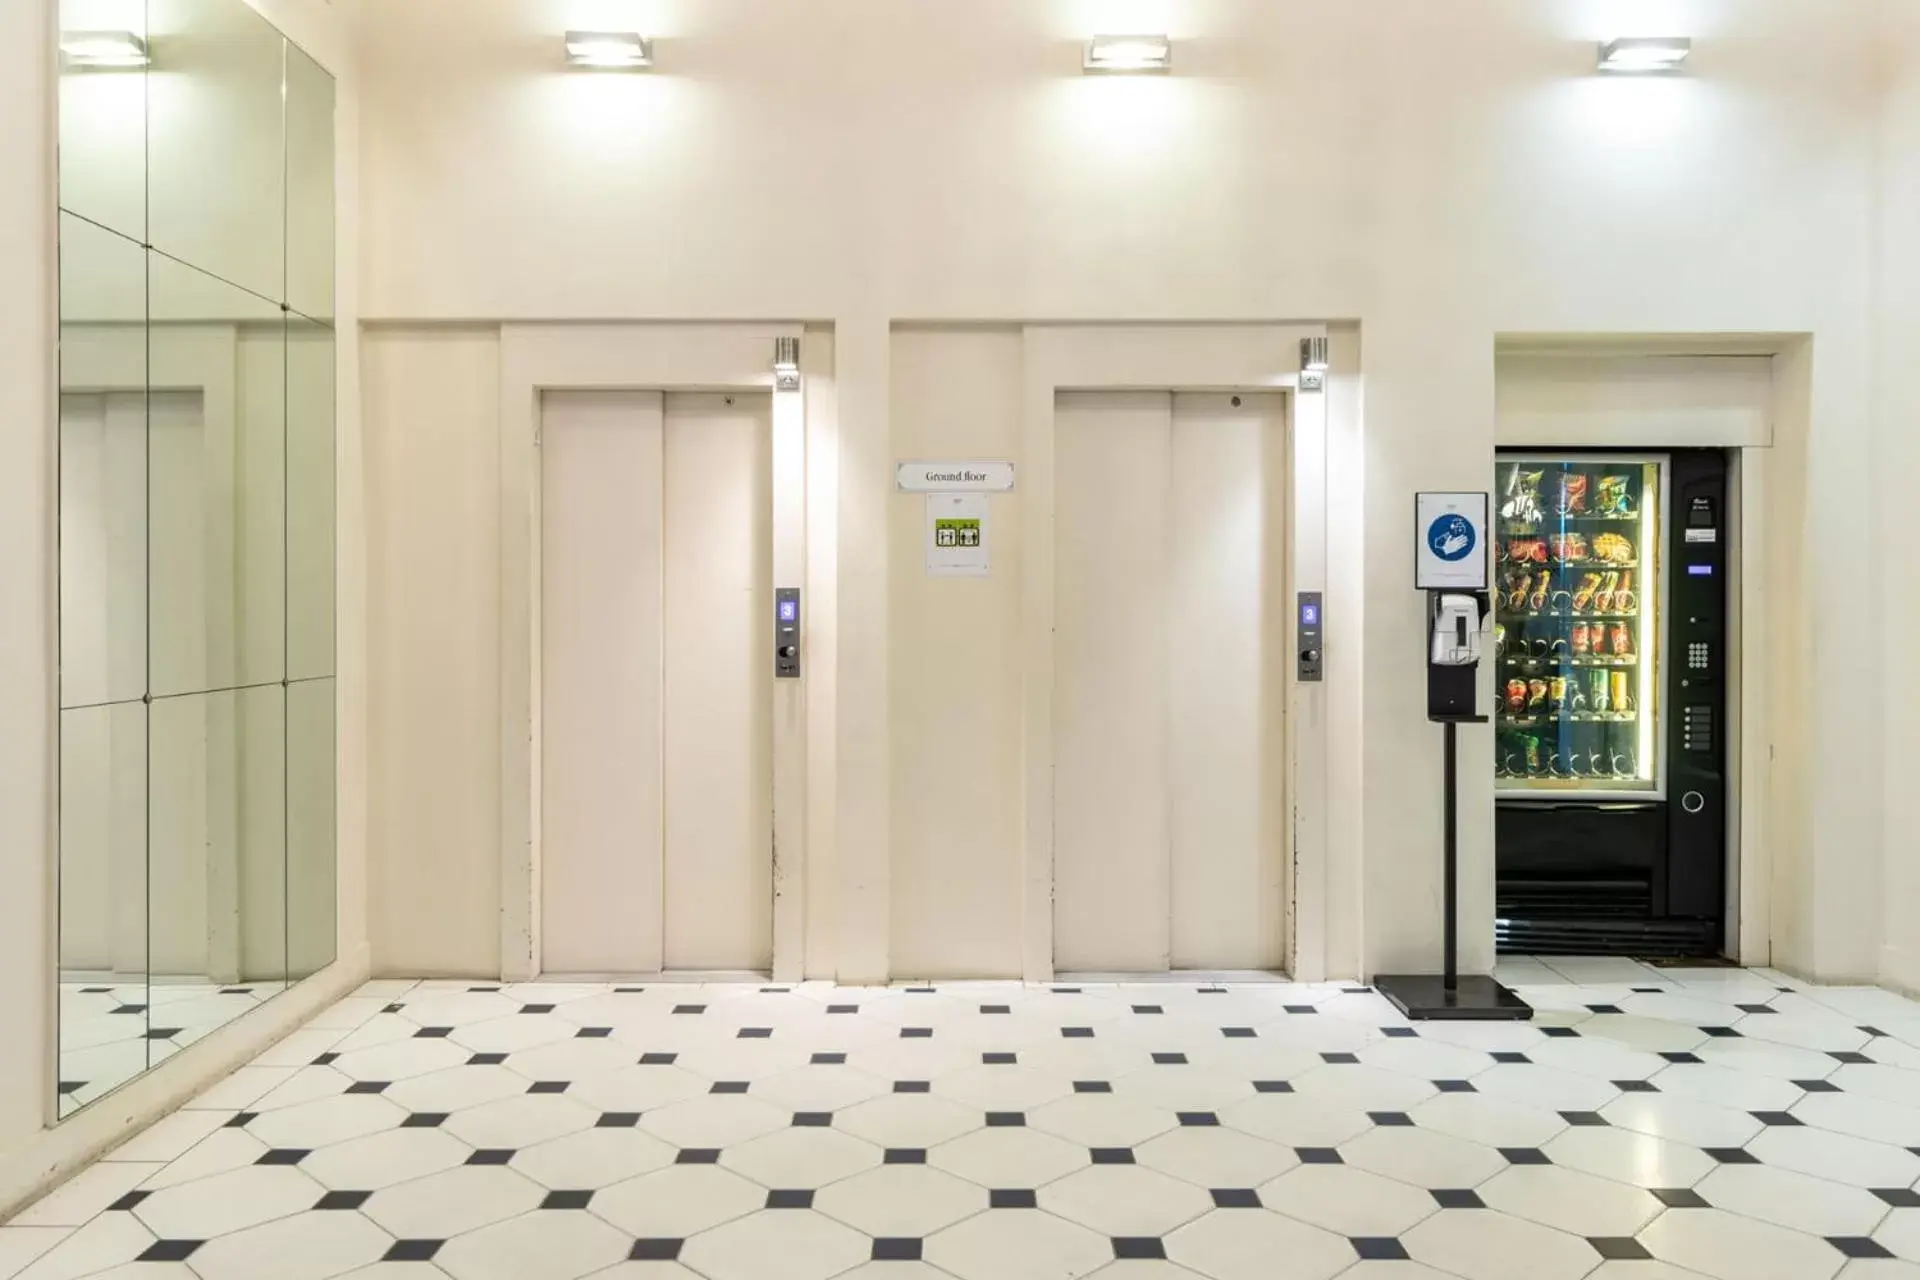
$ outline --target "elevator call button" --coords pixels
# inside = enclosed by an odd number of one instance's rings
[[[800,592],[798,588],[777,588],[776,595],[774,649],[776,678],[797,678],[801,675],[800,658]]]

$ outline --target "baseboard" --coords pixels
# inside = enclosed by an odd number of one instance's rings
[[[1880,984],[1908,995],[1920,993],[1920,952],[1910,948],[1888,945],[1882,947],[1880,955]]]
[[[128,1084],[0,1156],[0,1223],[46,1194],[64,1180],[174,1110],[232,1070],[248,1062],[364,981],[371,964],[366,944],[226,1026],[197,1041]]]

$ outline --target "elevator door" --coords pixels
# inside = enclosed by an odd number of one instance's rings
[[[1060,970],[1274,969],[1284,964],[1285,593],[1285,418],[1281,396],[1131,393],[1062,394],[1056,410],[1054,747],[1055,751],[1055,965]]]
[[[664,970],[765,969],[771,965],[771,661],[770,406],[766,395],[570,392],[545,395],[542,426],[540,806],[543,970],[561,973],[634,973]]]

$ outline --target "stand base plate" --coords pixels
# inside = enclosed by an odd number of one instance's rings
[[[1410,1020],[1531,1020],[1533,1009],[1516,994],[1490,977],[1482,975],[1459,975],[1451,992],[1446,988],[1444,978],[1438,975],[1394,975],[1375,977],[1373,986]]]

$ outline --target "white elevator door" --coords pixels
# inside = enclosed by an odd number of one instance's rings
[[[772,964],[770,403],[765,395],[549,392],[543,400],[541,523],[541,832],[543,969],[563,973],[633,973],[677,969],[766,969]]]
[[[1128,393],[1062,393],[1056,409],[1055,614],[1055,965],[1061,970],[1273,969],[1284,964],[1285,678],[1285,425],[1279,395]]]

